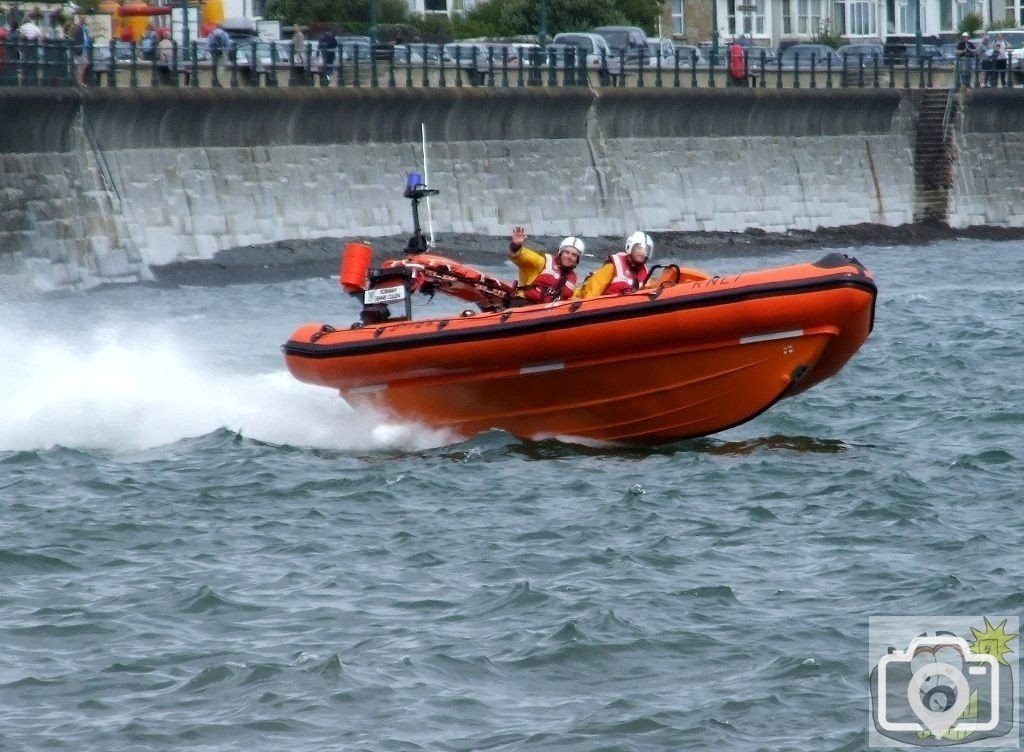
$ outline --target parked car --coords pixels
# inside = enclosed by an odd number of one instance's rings
[[[878,65],[882,66],[884,58],[884,46],[879,43],[853,43],[840,46],[836,51],[839,55],[845,59],[847,68],[856,68],[862,61],[865,68],[873,67],[876,60]]]
[[[944,57],[948,60],[955,60],[957,54],[955,54],[957,42],[945,42],[938,45]]]
[[[373,50],[370,37],[366,36],[336,36],[335,38],[338,44],[338,58],[343,63],[353,62],[358,61],[361,66],[365,63],[368,66],[373,54]]]
[[[884,46],[883,62],[887,65],[892,65],[898,67],[903,66],[907,60],[910,65],[916,67],[918,59],[915,42],[888,42]],[[921,60],[926,61],[931,60],[933,64],[949,62],[939,46],[932,44],[921,44]]]
[[[230,17],[224,19],[220,24],[223,29],[228,35],[232,44],[232,48],[240,44],[249,43],[253,41],[258,41],[259,38],[255,23],[252,19],[245,17]]]
[[[696,63],[696,67],[703,67],[707,65],[707,59],[702,51],[698,46],[692,45],[675,45],[678,56],[679,64],[680,68],[692,68]]]
[[[540,45],[535,43],[527,43],[513,42],[507,46],[515,52],[516,60],[516,65],[518,68],[518,61],[522,59],[524,67],[535,64],[540,65],[550,64],[556,58],[550,51],[550,47],[542,49]],[[495,53],[495,64],[496,68],[501,68],[501,53]]]
[[[478,69],[482,72],[492,70],[499,70],[506,65],[510,68],[518,67],[520,58],[520,48],[530,48],[530,45],[521,45],[516,43],[498,42],[485,42],[482,46],[481,55],[478,60]],[[535,47],[539,52],[539,46]]]
[[[745,49],[747,60],[747,66],[750,71],[760,70],[763,59],[765,69],[773,68],[777,66],[777,56],[776,52],[773,48],[761,46],[750,46]]]
[[[556,34],[553,40],[553,44],[568,45],[574,47],[579,55],[584,55],[587,69],[599,71],[602,76],[609,75],[617,75],[621,70],[621,62],[618,58],[618,54],[612,51],[606,39],[601,34],[568,32]]]
[[[456,64],[460,67],[475,67],[475,61],[481,53],[482,46],[479,43],[461,42],[454,42],[443,45],[443,59],[446,65]]]
[[[648,38],[647,41],[649,53],[648,59],[645,63],[647,67],[654,69],[660,64],[663,69],[672,69],[675,65],[675,47],[670,39],[664,38]]]
[[[444,55],[443,45],[435,44],[415,42],[416,43],[408,43],[395,46],[396,61],[400,59],[404,60],[404,49],[407,48],[411,49],[414,61],[417,57],[422,61],[428,63],[439,63]]]
[[[234,64],[243,76],[265,73],[271,70],[283,69],[288,58],[281,59],[277,58],[277,51],[272,43],[253,38],[245,42],[238,42],[228,55],[233,56]]]
[[[712,42],[703,42],[699,43],[699,49],[701,50],[706,61],[709,66],[713,64],[715,69],[723,69],[727,64],[727,45],[720,39],[717,55],[713,53],[713,46]]]
[[[525,59],[532,60],[531,54],[541,55],[540,59],[544,65],[560,70],[564,69],[600,71],[602,62],[591,55],[587,55],[580,49],[572,44],[550,43],[542,50],[538,47],[534,53],[524,53]],[[615,63],[606,59],[606,63],[610,66],[615,65]]]
[[[92,69],[93,73],[106,73],[111,69],[112,51],[110,43],[100,43],[93,47]],[[123,70],[129,68],[135,58],[135,47],[132,43],[123,41],[114,41],[113,56],[117,70]],[[142,65],[148,64],[142,61]]]
[[[607,42],[602,35],[590,33],[572,33],[557,33],[553,39],[553,44],[570,45],[586,55],[588,68],[598,68],[611,57],[612,53]]]
[[[640,27],[624,26],[604,26],[592,29],[591,33],[599,35],[603,37],[612,53],[617,56],[623,56],[626,63],[636,65],[641,57],[646,58],[650,57],[646,34]]]
[[[830,65],[832,70],[840,70],[842,66],[842,58],[837,54],[836,50],[826,45],[816,44],[798,44],[788,47],[779,57],[782,68],[805,70],[813,68],[820,71],[825,71]]]
[[[392,58],[396,65],[406,64],[415,65],[421,65],[425,62],[418,45],[399,45],[395,44],[391,49]]]
[[[466,72],[473,84],[482,83],[487,75],[493,72],[500,72],[505,65],[509,69],[518,69],[520,62],[519,54],[512,43],[498,42],[473,43],[455,42],[444,45],[444,63]]]

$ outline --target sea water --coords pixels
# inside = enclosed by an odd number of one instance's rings
[[[353,411],[332,391],[300,384],[286,373],[278,346],[304,321],[350,324],[358,311],[330,278],[218,287],[126,287],[4,299],[0,310],[0,750],[24,750],[551,750],[861,750],[868,744],[868,620],[871,615],[1019,613],[1024,605],[1024,253],[1019,243],[960,242],[925,246],[847,248],[873,271],[880,289],[875,330],[841,374],[728,433],[651,449],[523,440],[495,431],[458,442],[441,426],[403,425]],[[824,250],[705,260],[701,266],[720,273],[817,259]],[[418,317],[459,309],[459,302],[438,300],[416,308]]]

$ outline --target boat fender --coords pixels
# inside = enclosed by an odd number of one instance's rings
[[[366,290],[368,273],[372,262],[372,247],[364,243],[350,242],[345,247],[341,261],[339,279],[339,283],[345,291],[351,294],[359,294]]]

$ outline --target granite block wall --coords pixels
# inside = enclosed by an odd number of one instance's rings
[[[328,236],[369,238],[409,232],[409,206],[401,194],[406,172],[420,170],[422,152],[415,124],[428,122],[430,182],[443,193],[430,204],[435,231],[503,235],[520,222],[535,234],[617,235],[629,229],[721,231],[811,229],[869,222],[896,225],[913,221],[915,201],[912,99],[897,92],[573,91],[566,94],[511,91],[358,92],[288,93],[270,108],[276,124],[260,129],[260,104],[251,91],[217,94],[237,98],[239,118],[225,131],[216,122],[234,115],[223,99],[185,90],[125,97],[117,92],[88,92],[90,117],[59,96],[53,112],[69,121],[28,138],[9,133],[0,142],[0,274],[26,273],[36,288],[90,287],[103,282],[148,280],[151,267],[188,259],[210,259],[220,250],[274,241]],[[953,224],[1024,224],[1021,181],[1014,176],[1024,136],[987,131],[959,134]],[[0,111],[46,113],[46,92],[8,100],[0,90]],[[176,129],[171,114],[188,115]]]
[[[958,157],[954,164],[954,181],[949,222],[952,227],[964,227],[976,225],[991,225],[1024,228],[1024,132],[1006,133],[962,133],[956,138]]]

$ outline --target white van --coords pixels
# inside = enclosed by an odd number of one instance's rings
[[[585,56],[586,68],[616,75],[619,71],[620,63],[617,53],[613,53],[605,38],[599,34],[593,33],[587,33],[566,32],[556,34],[552,40],[552,44],[571,46],[580,54]]]
[[[646,35],[642,28],[629,26],[605,26],[592,29],[591,33],[602,36],[615,56],[624,55],[627,63],[636,64],[641,57],[649,59],[650,53]]]

